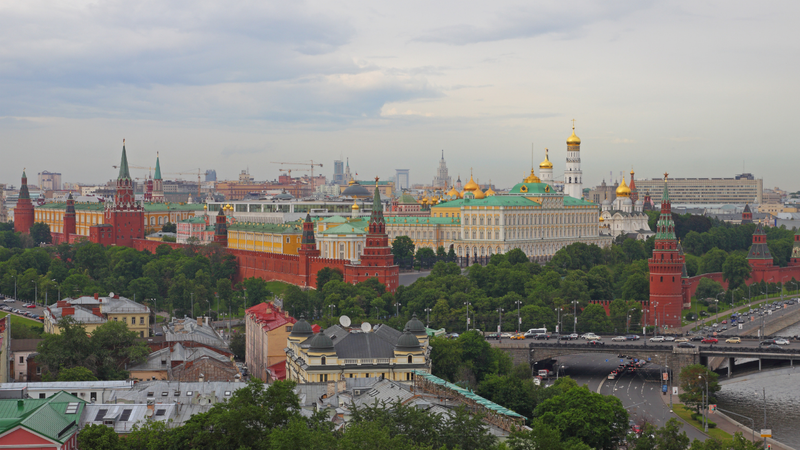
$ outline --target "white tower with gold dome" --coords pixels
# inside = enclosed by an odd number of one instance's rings
[[[549,151],[550,150],[546,149],[546,156],[545,160],[540,163],[539,166],[540,171],[539,175],[541,182],[549,184],[553,184],[553,164],[549,160]]]
[[[582,172],[580,166],[580,146],[581,140],[575,133],[574,118],[573,121],[573,130],[572,134],[567,140],[567,154],[564,178],[564,193],[569,196],[578,199],[583,198],[582,185]]]

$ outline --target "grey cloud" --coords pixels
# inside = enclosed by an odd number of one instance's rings
[[[507,8],[491,18],[487,25],[458,24],[430,30],[412,40],[418,42],[463,45],[512,39],[527,38],[554,33],[569,35],[579,32],[581,28],[595,22],[617,18],[628,15],[635,11],[649,7],[652,1],[620,0],[605,2],[558,2],[547,5],[540,3],[530,6]]]

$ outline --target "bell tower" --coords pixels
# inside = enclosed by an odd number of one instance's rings
[[[666,326],[677,328],[681,326],[681,312],[683,308],[682,277],[685,257],[680,252],[675,232],[675,225],[672,217],[667,180],[668,174],[664,173],[664,188],[661,201],[661,212],[657,225],[653,255],[648,261],[650,273],[650,296],[647,316],[649,325]]]
[[[580,148],[581,140],[575,133],[574,118],[572,135],[567,140],[567,156],[564,177],[564,194],[577,199],[583,199],[581,162],[580,155]]]
[[[113,242],[117,245],[133,247],[133,239],[144,239],[144,211],[142,206],[135,201],[133,182],[129,170],[124,139],[119,173],[116,185],[116,192],[113,203],[107,203],[105,211],[105,222],[110,225],[112,230]]]

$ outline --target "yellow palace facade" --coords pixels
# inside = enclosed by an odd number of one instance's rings
[[[160,231],[166,222],[175,223],[204,214],[204,204],[199,204],[144,203],[146,229],[148,234]],[[92,226],[104,223],[104,216],[105,204],[97,202],[87,203],[81,203],[75,202],[76,220],[76,235],[89,237],[89,231]],[[63,220],[66,209],[66,203],[48,203],[43,205],[35,207],[34,221],[47,223],[52,233],[63,233]]]

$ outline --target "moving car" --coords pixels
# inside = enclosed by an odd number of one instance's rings
[[[601,346],[605,343],[599,340],[590,340],[588,343],[589,345],[594,346]]]
[[[689,340],[694,341],[700,341],[704,338],[701,336],[694,336]]]
[[[718,343],[718,339],[713,337],[707,337],[701,340],[703,341],[700,342],[707,344],[716,344]]]
[[[508,338],[510,339],[513,335],[511,333],[505,332],[506,333],[502,333],[501,336],[503,338]]]
[[[497,339],[499,336],[499,334],[497,333],[491,333],[485,337],[488,339]]]
[[[573,333],[569,335],[569,339],[574,340],[575,340],[579,339],[579,335],[577,333]]]
[[[780,338],[782,339],[776,339],[774,342],[775,344],[780,345],[788,345],[791,343],[787,340],[785,339]]]
[[[624,341],[627,339],[623,336],[617,336],[611,339],[613,341]]]
[[[525,338],[524,334],[520,333],[514,335],[509,339],[514,340],[524,340]]]
[[[689,339],[684,337],[679,338],[675,339],[675,342],[689,342]]]
[[[738,344],[742,342],[741,338],[739,337],[733,337],[725,340],[726,343],[733,343]]]
[[[775,340],[771,339],[766,339],[759,343],[759,346],[766,346],[773,345],[775,344]]]
[[[639,340],[639,336],[634,334],[630,334],[625,336],[627,340]]]
[[[688,342],[680,342],[682,343],[678,343],[677,347],[682,348],[696,348],[696,346],[695,345]]]
[[[540,333],[535,336],[535,339],[541,340],[543,339],[548,340],[550,339],[550,335],[547,333]]]
[[[600,337],[593,333],[587,333],[581,336],[584,339],[589,340],[596,339],[600,339],[598,338]]]
[[[672,342],[676,340],[675,337],[671,336],[668,336],[664,337],[664,340],[668,342]]]
[[[655,336],[651,338],[650,337],[649,341],[654,342],[664,342],[664,337],[662,336]]]
[[[782,350],[782,348],[778,345],[773,344],[766,347],[767,350]]]

